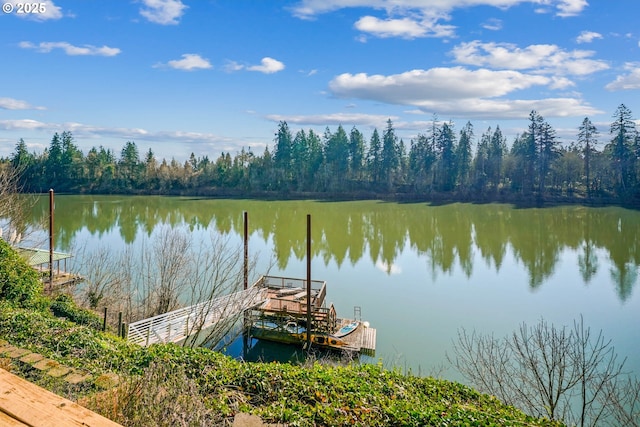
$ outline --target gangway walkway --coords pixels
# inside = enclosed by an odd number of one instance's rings
[[[187,307],[129,324],[127,337],[128,341],[143,346],[148,346],[155,343],[161,343],[178,342],[221,321],[232,317],[249,309],[263,304],[267,299],[267,289],[255,286],[246,290],[240,291]]]

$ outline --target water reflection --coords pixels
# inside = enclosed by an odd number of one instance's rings
[[[555,272],[562,251],[569,250],[577,252],[577,265],[569,267],[578,269],[586,286],[600,269],[600,263],[606,263],[618,297],[623,302],[629,299],[637,282],[640,259],[640,213],[619,208],[560,207],[541,209],[515,209],[506,205],[491,204],[485,205],[457,204],[434,206],[420,203],[412,204],[385,203],[373,201],[336,202],[227,200],[143,196],[137,197],[97,196],[56,196],[56,246],[64,251],[70,248],[75,237],[83,230],[100,237],[115,230],[126,244],[134,243],[141,232],[150,235],[159,224],[181,225],[185,224],[193,230],[212,228],[223,234],[241,234],[243,229],[243,211],[249,211],[251,235],[270,243],[275,248],[277,265],[280,270],[285,270],[292,257],[300,261],[306,255],[306,214],[312,214],[313,254],[328,264],[334,261],[339,267],[346,263],[354,264],[366,257],[390,274],[394,273],[395,261],[404,250],[410,249],[426,260],[432,276],[451,274],[457,265],[468,278],[473,274],[475,254],[479,253],[488,266],[499,272],[508,252],[527,270],[531,290],[538,289]],[[46,223],[49,201],[42,198],[34,208],[24,228]],[[609,258],[604,260],[596,255],[603,253]]]

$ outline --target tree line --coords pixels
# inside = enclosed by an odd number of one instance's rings
[[[329,196],[370,195],[423,196],[436,195],[455,198],[479,198],[490,199],[513,196],[545,199],[556,196],[596,199],[611,199],[631,203],[640,195],[640,136],[630,110],[622,103],[615,111],[608,136],[602,138],[595,126],[587,116],[577,128],[575,140],[568,144],[561,144],[553,127],[536,111],[530,112],[527,130],[515,137],[509,148],[499,126],[487,129],[478,136],[469,121],[457,132],[453,122],[440,122],[434,117],[428,130],[407,143],[398,136],[390,118],[382,132],[375,128],[368,139],[354,126],[348,133],[341,124],[334,132],[327,127],[322,136],[312,130],[292,132],[286,122],[279,122],[272,149],[267,147],[261,155],[244,148],[234,155],[225,151],[214,161],[207,156],[197,157],[193,154],[183,164],[174,159],[159,160],[151,148],[142,157],[135,142],[127,141],[119,154],[102,146],[92,148],[86,155],[78,148],[71,132],[55,133],[47,149],[40,153],[29,152],[23,139],[19,140],[12,155],[3,161],[22,171],[22,188],[28,192],[42,192],[52,188],[64,192],[91,193],[218,194],[252,194],[277,193],[282,195],[311,193]]]

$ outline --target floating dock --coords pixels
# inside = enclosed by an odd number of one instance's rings
[[[67,271],[67,260],[73,256],[69,253],[59,252],[55,251],[51,253],[47,250],[36,248],[17,247],[16,250],[21,257],[33,268],[40,273],[42,282],[50,289],[76,285],[85,279],[81,276]],[[64,266],[61,270],[60,262],[64,261]],[[52,260],[54,265],[48,266]],[[53,275],[53,281],[50,280]]]
[[[334,350],[374,355],[376,346],[376,330],[360,319],[339,318],[333,305],[326,306],[326,282],[312,279],[309,294],[306,280],[293,278],[270,276],[263,276],[253,285],[267,290],[266,302],[252,310],[248,317],[250,335],[255,338],[290,344],[306,345],[309,339],[313,345]],[[346,334],[338,334],[346,325],[352,325]],[[307,330],[309,318],[311,321],[309,335]],[[358,307],[353,314],[360,312]],[[312,309],[309,316],[308,306]]]

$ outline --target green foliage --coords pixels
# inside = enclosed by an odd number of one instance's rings
[[[116,372],[123,380],[120,388],[84,398],[83,403],[125,425],[146,425],[152,419],[171,420],[179,424],[179,420],[222,420],[242,411],[259,415],[267,422],[281,422],[292,426],[337,425],[378,426],[396,425],[409,426],[438,425],[463,426],[521,425],[536,426],[558,426],[562,424],[527,416],[512,407],[506,406],[493,397],[481,394],[463,385],[442,380],[410,376],[375,365],[327,366],[317,362],[308,366],[272,363],[244,363],[203,348],[193,349],[170,344],[145,348],[129,344],[119,338],[67,320],[56,318],[46,311],[33,311],[0,302],[0,336],[12,344],[36,351],[66,366],[82,368],[96,378],[106,372]]]
[[[135,347],[130,346],[123,341],[85,326],[81,326],[67,320],[54,317],[48,310],[40,311],[14,307],[4,302],[0,304],[0,336],[15,345],[30,348],[69,366],[82,368],[86,370],[101,370],[111,368],[121,369],[128,364],[124,361],[129,360],[129,355]]]
[[[64,294],[59,294],[52,302],[50,307],[54,315],[58,317],[64,317],[75,323],[88,326],[95,329],[100,329],[102,325],[102,321],[98,315],[88,310],[78,307],[73,300],[71,296]]]
[[[601,151],[597,151],[593,137],[597,132],[587,117],[575,134],[578,144],[585,145],[579,154],[585,161],[569,171],[563,170],[562,158],[566,147],[561,147],[553,127],[534,110],[530,115],[527,130],[510,142],[510,151],[498,125],[493,133],[490,129],[475,141],[471,123],[467,123],[456,139],[453,122],[438,122],[435,117],[426,135],[420,133],[407,144],[408,152],[389,119],[381,135],[375,127],[369,139],[354,127],[348,135],[341,126],[334,132],[327,128],[322,139],[312,131],[299,130],[294,138],[286,122],[279,123],[271,152],[267,146],[262,157],[244,149],[234,155],[224,151],[214,163],[207,155],[196,157],[194,153],[182,164],[176,160],[156,159],[151,150],[142,162],[135,142],[127,141],[118,160],[113,151],[94,147],[85,156],[77,147],[70,132],[54,135],[47,150],[40,154],[28,153],[24,141],[19,141],[9,162],[20,166],[23,173],[21,184],[25,191],[42,192],[53,186],[59,191],[106,193],[130,193],[264,196],[265,192],[285,194],[295,191],[294,197],[310,192],[339,197],[361,195],[391,197],[424,197],[436,192],[439,197],[486,199],[505,196],[520,200],[522,195],[539,200],[550,194],[553,200],[558,195],[576,200],[599,197],[608,201],[612,195],[624,203],[638,203],[640,192],[640,139],[629,109],[622,104],[616,112],[611,128],[611,142]]]
[[[47,304],[42,294],[43,286],[36,271],[28,265],[26,261],[14,250],[4,240],[0,239],[0,299],[7,301],[21,307],[28,307],[40,309],[45,309]]]

